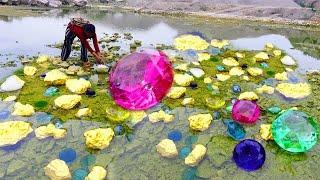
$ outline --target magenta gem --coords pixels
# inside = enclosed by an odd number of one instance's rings
[[[141,50],[141,51],[132,53],[122,58],[111,71],[109,79],[110,90],[113,97],[116,103],[124,108],[132,110],[140,110],[147,109],[159,103],[165,96],[171,87],[173,82],[173,72],[171,64],[168,59],[168,58],[163,52],[155,50]]]
[[[233,105],[232,112],[232,116],[233,120],[237,121],[241,123],[252,124],[256,122],[259,119],[260,115],[260,108],[257,104],[256,102],[247,100],[239,100]]]

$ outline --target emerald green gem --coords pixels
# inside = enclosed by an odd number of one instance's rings
[[[47,106],[48,104],[48,102],[46,101],[38,101],[36,102],[35,103],[35,107],[39,108],[43,108]]]
[[[318,121],[313,117],[309,116],[303,112],[299,111],[291,110],[287,110],[280,114],[272,123],[272,135],[275,141],[279,146],[287,151],[296,153],[300,152],[304,152],[310,149],[317,144],[318,136],[318,127],[316,123]]]
[[[279,114],[277,113],[281,112],[281,108],[277,107],[278,106],[275,106],[268,108],[268,112],[274,114]]]
[[[275,72],[270,70],[270,71],[265,72],[270,76],[274,76],[275,74]]]
[[[230,113],[232,112],[233,105],[231,104],[230,104],[226,107],[226,111]]]

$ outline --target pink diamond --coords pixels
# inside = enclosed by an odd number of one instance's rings
[[[122,58],[111,71],[109,79],[110,89],[113,97],[116,103],[121,106],[127,109],[134,110],[141,110],[149,108],[155,105],[161,101],[165,96],[171,87],[173,80],[173,72],[171,64],[168,59],[168,58],[163,52],[154,50],[141,50],[141,51],[132,53]]]
[[[260,115],[260,107],[255,103],[257,102],[246,100],[239,100],[233,105],[232,114],[232,118],[236,121],[240,122],[241,123],[252,124],[256,122],[259,119]]]

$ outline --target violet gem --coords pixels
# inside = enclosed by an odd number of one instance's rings
[[[254,140],[250,139],[246,139],[238,143],[235,147],[233,153],[233,159],[235,162],[237,166],[246,171],[254,171],[262,167],[265,161],[266,155],[264,148],[260,143]]]

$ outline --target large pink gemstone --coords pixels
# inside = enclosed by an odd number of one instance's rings
[[[155,105],[161,101],[165,96],[171,87],[173,80],[173,72],[171,64],[168,59],[168,58],[163,52],[154,50],[141,50],[141,51],[132,53],[125,57],[120,60],[112,70],[110,74],[109,80],[110,88],[112,95],[116,103],[121,106],[127,109],[134,110],[141,110],[149,108]]]
[[[257,102],[246,100],[239,100],[233,105],[232,112],[232,116],[233,120],[237,121],[241,123],[252,124],[256,122],[259,119],[260,115],[260,107],[255,103]]]

